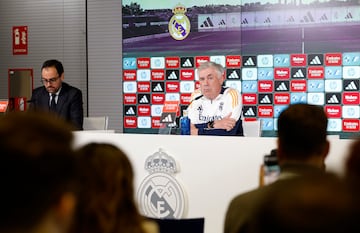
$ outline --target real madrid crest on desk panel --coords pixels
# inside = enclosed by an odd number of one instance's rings
[[[137,198],[142,214],[149,217],[158,218],[183,218],[186,212],[187,202],[186,196],[183,188],[175,178],[175,174],[179,170],[175,160],[165,152],[160,149],[158,151],[148,157],[145,162],[145,169],[151,174],[144,178],[138,189]]]

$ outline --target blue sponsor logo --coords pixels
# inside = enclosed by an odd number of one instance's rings
[[[325,98],[324,93],[308,93],[307,100],[307,101],[309,104],[320,105],[324,105],[325,101]]]
[[[308,92],[324,92],[325,88],[324,80],[308,80],[307,82],[307,86]]]
[[[325,92],[341,92],[342,90],[343,85],[342,84],[342,80],[325,80]]]
[[[258,55],[257,57],[257,61],[258,67],[273,67],[273,55]]]
[[[327,131],[332,132],[338,132],[342,130],[342,123],[341,119],[330,119],[332,118],[328,119],[328,122]]]
[[[123,68],[124,70],[131,69],[136,69],[137,67],[136,58],[132,57],[130,58],[123,58]]]
[[[258,68],[258,70],[257,74],[258,80],[273,80],[274,78],[274,72],[273,68]]]
[[[274,67],[289,67],[290,65],[290,55],[288,54],[275,54],[274,56],[273,54],[274,62]]]
[[[342,108],[342,112],[343,118],[359,118],[359,106],[343,106]]]
[[[328,66],[326,67],[325,68],[325,79],[341,79],[342,77],[342,67],[338,66]]]
[[[290,102],[291,104],[302,103],[306,103],[307,100],[306,93],[291,93],[290,96]]]
[[[280,116],[281,112],[287,108],[289,106],[285,105],[275,105],[274,108],[274,117],[277,118]]]
[[[151,68],[156,69],[164,69],[165,67],[165,58],[163,57],[152,57],[151,60]]]
[[[151,118],[149,117],[138,117],[138,128],[151,128]]]
[[[243,68],[242,71],[242,80],[257,80],[257,68]]]
[[[360,65],[360,52],[350,52],[346,53],[343,53],[342,60],[342,64],[345,66],[353,66]]]
[[[274,129],[274,119],[272,118],[261,118],[262,128],[263,131],[273,131]]]
[[[243,81],[242,84],[242,93],[256,93],[258,90],[257,85],[257,81]]]

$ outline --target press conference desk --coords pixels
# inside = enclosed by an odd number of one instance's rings
[[[137,190],[145,178],[149,176],[149,172],[145,168],[145,160],[160,149],[175,159],[180,170],[173,177],[182,185],[188,202],[184,218],[205,217],[205,233],[221,233],[223,229],[223,222],[228,203],[235,195],[257,187],[259,183],[259,169],[264,155],[269,153],[276,145],[276,138],[238,137],[192,136],[170,135],[128,134],[85,132],[75,132],[75,147],[91,142],[108,142],[117,145],[130,157],[135,173],[135,189]],[[331,147],[326,163],[328,169],[342,175],[347,148],[351,140],[347,140],[330,137]]]

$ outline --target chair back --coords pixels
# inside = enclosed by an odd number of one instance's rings
[[[83,129],[86,130],[107,130],[108,128],[108,116],[96,116],[92,117],[84,117],[83,125]]]
[[[244,136],[249,137],[261,137],[262,129],[262,122],[259,120],[255,120],[257,121],[243,121],[243,124]]]

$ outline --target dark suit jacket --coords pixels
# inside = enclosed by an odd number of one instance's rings
[[[301,176],[315,174],[319,174],[323,173],[323,170],[311,166],[300,164],[289,164],[281,167],[281,173],[278,181],[270,184],[237,196],[231,201],[226,213],[224,227],[224,233],[246,233],[250,232],[249,227],[250,221],[253,220],[255,214],[258,209],[263,201],[269,193],[282,187],[282,182],[288,182],[289,179]]]
[[[63,82],[61,90],[59,94],[57,103],[56,108],[56,113],[74,126],[76,130],[83,130],[83,108],[82,93],[79,89],[69,85],[69,84]],[[44,86],[42,86],[33,90],[32,95],[30,102],[30,110],[49,111],[49,104],[50,98],[49,94]]]

